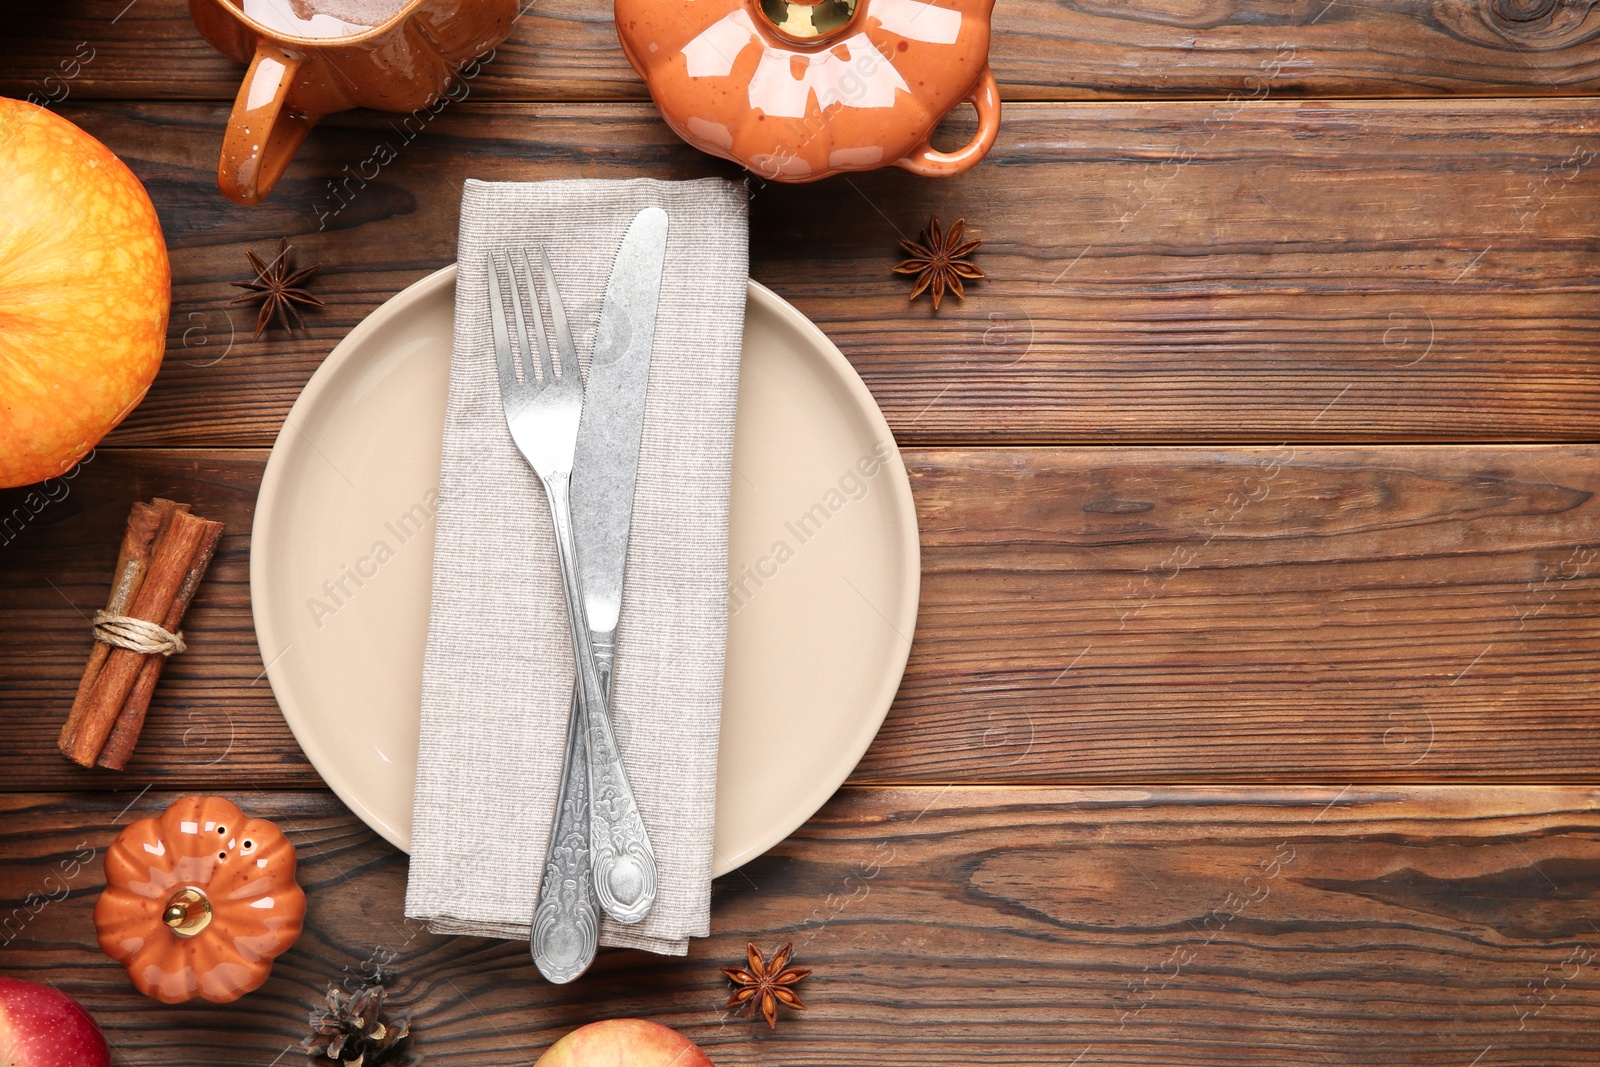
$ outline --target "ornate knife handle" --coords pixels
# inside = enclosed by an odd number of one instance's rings
[[[590,806],[590,836],[595,894],[604,912],[618,922],[629,924],[642,920],[654,904],[658,877],[656,861],[638,806],[626,775],[607,710],[607,701],[587,702],[587,728],[585,738],[588,759]],[[609,694],[614,652],[614,631],[594,638],[595,658],[602,674],[604,691]]]
[[[656,863],[612,733],[607,712],[607,684],[603,683],[595,639],[588,625],[570,513],[570,474],[560,470],[540,476],[549,498],[577,674],[575,696],[584,729],[583,743],[587,751],[590,846],[594,894],[608,915],[623,923],[638,923],[654,905],[657,881]],[[614,633],[604,635],[608,674]],[[572,775],[564,775],[563,792],[569,789]],[[537,923],[529,939],[537,937]]]
[[[599,914],[594,901],[589,835],[590,812],[584,722],[576,692],[570,715],[562,775],[546,861],[530,933],[530,952],[541,974],[554,983],[567,983],[581,975],[592,963],[597,952]]]

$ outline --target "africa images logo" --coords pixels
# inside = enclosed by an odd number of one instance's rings
[[[395,518],[382,524],[387,536],[377,539],[366,552],[351,563],[341,564],[335,577],[327,579],[322,583],[320,596],[307,597],[307,608],[317,629],[322,629],[326,618],[337,614],[371,580],[377,577],[383,565],[395,558],[398,550],[428,528],[437,514],[438,491],[430,489],[421,500]]]
[[[878,441],[870,453],[865,453],[843,471],[833,484],[808,509],[783,524],[784,535],[775,539],[766,553],[751,562],[743,563],[735,570],[730,566],[728,589],[729,617],[736,615],[768,581],[776,578],[781,568],[796,557],[800,548],[820,534],[824,526],[851,503],[863,499],[867,494],[871,484],[894,453],[893,442]]]

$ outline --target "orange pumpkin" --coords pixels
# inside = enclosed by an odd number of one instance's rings
[[[646,82],[660,113],[677,134],[703,151],[736,161],[765,178],[788,182],[812,181],[839,172],[865,170],[892,164],[927,176],[951,176],[974,166],[993,145],[1001,119],[998,91],[987,61],[993,0],[696,0],[615,0],[615,21],[624,51]],[[953,153],[934,150],[927,139],[942,117],[965,98],[978,108],[978,132],[969,144]]]
[[[105,864],[107,886],[96,905],[95,922],[102,951],[125,965],[136,989],[169,1004],[199,996],[212,1001],[229,1002],[259,987],[267,979],[273,960],[296,942],[302,930],[306,899],[295,879],[296,859],[293,846],[271,822],[247,817],[225,798],[192,796],[179,799],[158,818],[145,818],[126,828],[107,852]]]
[[[30,103],[0,98],[0,487],[25,485],[64,475],[141,401],[161,365],[170,301],[169,261],[156,213],[141,183],[109,149],[71,122]]]

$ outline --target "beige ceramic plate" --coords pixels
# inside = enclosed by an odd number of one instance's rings
[[[732,489],[730,625],[719,769],[715,872],[723,874],[772,847],[810,817],[842,783],[874,737],[900,683],[915,621],[920,579],[917,527],[907,475],[882,415],[852,367],[818,329],[774,293],[753,282],[749,285]],[[250,586],[257,633],[273,691],[302,749],[335,793],[370,826],[401,849],[408,848],[433,539],[432,508],[438,474],[453,317],[455,268],[424,278],[382,306],[332,351],[293,406],[267,464],[254,520]]]

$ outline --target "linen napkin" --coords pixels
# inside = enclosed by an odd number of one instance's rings
[[[543,247],[550,258],[586,374],[610,267],[629,222],[644,207],[662,207],[670,221],[637,479],[611,701],[615,731],[659,864],[659,889],[653,911],[636,926],[602,921],[600,943],[684,955],[688,938],[708,934],[717,754],[726,631],[729,480],[748,265],[746,197],[740,185],[718,179],[680,182],[636,181],[468,182],[464,188],[459,238],[455,323],[442,458],[406,912],[436,932],[526,939],[541,877],[561,769],[574,673],[549,507],[541,486],[509,436],[499,392],[489,315],[486,256],[490,249]]]

